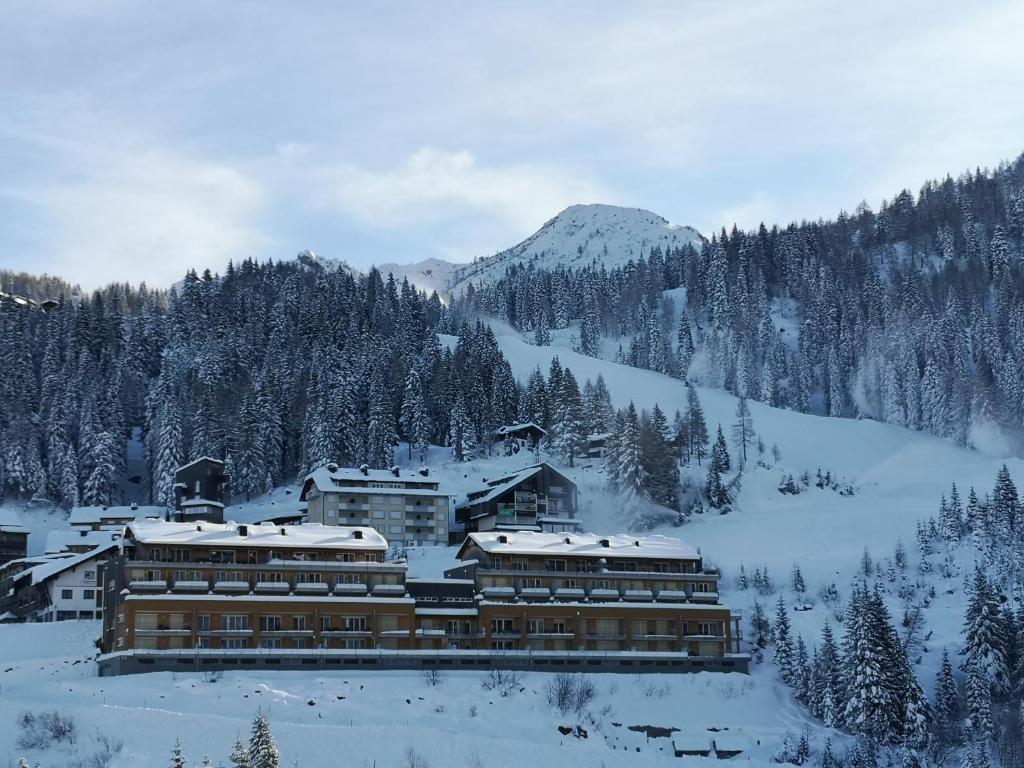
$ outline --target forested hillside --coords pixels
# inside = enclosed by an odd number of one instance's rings
[[[647,258],[610,269],[600,265],[569,269],[515,265],[500,279],[462,292],[453,311],[491,314],[547,344],[551,331],[578,321],[577,344],[584,354],[598,354],[605,336],[622,337],[620,361],[684,377],[773,405],[843,417],[868,417],[970,443],[1009,437],[1011,450],[1020,450],[1024,418],[1024,328],[1022,240],[1024,233],[1024,157],[990,172],[976,172],[925,184],[916,197],[905,190],[875,212],[864,206],[834,219],[747,232],[722,230],[702,248],[652,249]],[[686,306],[681,318],[661,297],[666,289],[685,288]]]
[[[488,428],[515,419],[519,392],[487,326],[461,326],[455,349],[441,348],[436,331],[451,331],[449,314],[436,295],[428,298],[375,272],[357,278],[343,271],[313,273],[296,262],[258,264],[248,260],[219,277],[188,275],[178,292],[160,293],[113,286],[79,302],[63,301],[49,313],[4,300],[0,306],[0,486],[6,494],[22,498],[41,497],[62,505],[114,502],[133,426],[141,427],[149,472],[140,491],[160,504],[172,500],[172,470],[191,458],[207,455],[229,459],[234,493],[242,496],[266,490],[328,460],[385,467],[393,462],[393,448],[400,435],[424,451],[427,443],[448,444],[452,436],[467,443]]]

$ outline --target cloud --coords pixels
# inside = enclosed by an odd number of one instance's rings
[[[721,228],[731,229],[734,224],[741,229],[755,229],[762,223],[769,227],[774,223],[785,223],[779,221],[779,212],[776,200],[762,192],[757,192],[745,200],[739,202],[735,205],[715,213],[702,231],[709,234]]]
[[[115,281],[141,282],[163,288],[180,279],[188,268],[222,270],[229,259],[237,260],[253,254],[269,242],[256,223],[267,199],[261,184],[242,171],[221,162],[208,161],[166,148],[125,141],[118,144],[42,133],[33,142],[56,156],[56,169],[36,179],[11,182],[0,194],[24,209],[36,225],[23,237],[24,251],[35,266],[61,275],[90,289]]]
[[[447,151],[426,147],[415,152],[395,169],[374,171],[351,164],[340,165],[321,174],[321,200],[336,206],[366,224],[376,227],[426,224],[464,215],[467,211],[491,217],[526,234],[569,205],[580,202],[610,201],[612,194],[600,185],[560,168],[529,164],[481,165],[470,151]]]

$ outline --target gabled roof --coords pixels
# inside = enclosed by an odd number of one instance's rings
[[[534,429],[543,434],[547,434],[546,430],[545,430],[534,422],[525,422],[511,425],[504,425],[496,429],[494,434],[499,435],[505,435],[528,429]]]
[[[388,546],[386,539],[370,527],[328,526],[317,524],[307,524],[292,526],[281,526],[266,524],[242,525],[231,522],[225,523],[195,522],[184,523],[146,520],[128,524],[126,537],[144,544],[176,544],[210,546],[241,546],[280,549],[302,549],[306,548],[335,549],[386,550]]]
[[[178,468],[174,474],[177,474],[198,464],[204,462],[208,462],[218,464],[222,467],[225,466],[225,462],[208,456],[202,456]]]
[[[105,521],[138,520],[152,517],[163,518],[167,510],[161,506],[152,506],[125,505],[121,506],[81,506],[72,508],[69,518],[69,525],[82,525],[101,524]]]
[[[456,505],[456,509],[462,509],[486,503],[494,499],[528,479],[547,469],[565,480],[571,486],[575,487],[575,483],[569,478],[547,463],[541,463],[523,468],[512,474],[503,476],[487,482],[487,486],[468,492],[467,498]]]
[[[13,509],[7,508],[0,508],[0,532],[9,533],[21,533],[28,534],[28,530],[22,523],[18,515]]]
[[[220,508],[224,509],[224,504],[220,502],[199,498],[188,499],[180,503],[180,507],[190,507],[207,506]]]
[[[42,584],[69,570],[93,560],[104,558],[119,549],[119,543],[109,543],[95,548],[84,553],[69,555],[52,555],[39,558],[39,562],[16,576],[14,581],[19,582],[28,578],[28,583],[34,586]]]
[[[84,546],[93,547],[99,546],[113,542],[120,541],[122,534],[121,530],[58,529],[50,531],[47,535],[44,553],[51,554],[71,551],[71,547],[80,547]]]
[[[316,469],[306,476],[300,500],[305,500],[309,487],[315,487],[322,492],[346,492],[351,491],[381,493],[389,492],[388,488],[377,488],[369,489],[354,484],[369,482],[379,482],[407,484],[411,483],[432,485],[434,488],[408,489],[390,489],[394,493],[412,493],[416,495],[448,495],[435,490],[440,484],[439,478],[407,470],[399,470],[397,475],[390,470],[363,469],[352,467],[338,467],[334,465],[328,465]]]
[[[601,536],[593,533],[543,533],[524,531],[492,532],[471,532],[459,550],[460,557],[471,542],[490,555],[556,555],[586,557],[672,560],[677,559],[695,560],[700,558],[700,553],[679,539],[658,535],[639,536],[623,534]]]

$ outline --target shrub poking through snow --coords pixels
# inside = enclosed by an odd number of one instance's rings
[[[23,712],[18,718],[17,722],[20,731],[16,744],[20,749],[33,749],[42,750],[56,744],[74,745],[76,738],[76,731],[73,719],[62,715],[57,711],[39,713]]]

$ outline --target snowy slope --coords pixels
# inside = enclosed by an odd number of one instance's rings
[[[52,624],[0,625],[0,659],[4,659],[0,705],[0,759],[13,766],[21,755],[47,766],[74,765],[73,759],[86,760],[96,751],[100,734],[124,740],[110,768],[166,765],[175,740],[180,737],[189,765],[198,765],[207,752],[215,765],[224,765],[235,737],[247,738],[250,722],[259,709],[269,716],[283,765],[319,768],[342,764],[357,767],[406,765],[403,753],[413,747],[431,767],[484,765],[490,768],[624,766],[648,767],[677,765],[668,738],[649,738],[628,728],[648,725],[680,728],[674,739],[705,743],[715,735],[707,728],[729,728],[729,736],[749,747],[743,763],[768,766],[770,751],[786,731],[802,727],[801,715],[780,699],[777,686],[765,672],[749,676],[713,674],[667,675],[644,679],[628,675],[592,675],[598,693],[591,708],[592,719],[581,721],[588,738],[562,735],[557,728],[580,723],[575,714],[558,715],[545,701],[546,674],[527,674],[507,696],[482,688],[484,673],[450,672],[434,688],[416,673],[345,671],[333,674],[282,672],[237,672],[213,683],[194,673],[163,673],[117,678],[96,678],[91,662],[91,638],[99,629],[99,622],[63,622]],[[56,710],[75,721],[79,740],[72,746],[35,750],[15,747],[19,713]]]
[[[996,472],[1005,460],[1015,478],[1024,479],[1024,460],[993,457],[926,434],[869,420],[834,419],[749,403],[755,430],[769,448],[776,443],[783,454],[778,468],[747,473],[737,511],[728,516],[708,515],[681,531],[716,562],[731,571],[741,563],[767,565],[780,574],[787,573],[794,562],[820,562],[826,569],[843,562],[855,563],[865,548],[890,551],[897,538],[912,542],[917,520],[934,515],[938,500],[954,480],[964,489],[973,484],[980,494],[990,490]],[[633,401],[638,408],[651,408],[656,402],[670,416],[685,405],[685,384],[664,375],[578,354],[567,348],[535,346],[524,341],[520,335],[494,326],[497,339],[517,378],[524,382],[537,365],[546,373],[555,355],[581,382],[603,375],[616,408]],[[852,498],[814,488],[799,496],[784,496],[775,489],[782,473],[814,472],[819,468],[839,475],[859,489]],[[728,441],[737,399],[721,390],[697,388],[711,435],[720,423]],[[603,497],[599,481],[592,488],[584,516],[589,529],[616,528],[615,505]]]
[[[532,264],[538,267],[581,267],[596,261],[604,264],[610,268],[647,255],[652,247],[680,247],[690,244],[700,247],[701,235],[690,227],[671,225],[663,218],[647,210],[599,204],[570,206],[546,223],[535,233],[514,247],[460,268],[454,276],[450,288],[453,295],[462,291],[471,283],[482,283],[499,279],[511,265]]]
[[[393,275],[396,282],[400,284],[403,279],[408,279],[409,283],[419,290],[429,294],[436,291],[440,295],[446,294],[454,274],[460,269],[460,265],[435,258],[432,258],[410,264],[387,263],[376,265],[382,276],[386,277],[389,273]]]

